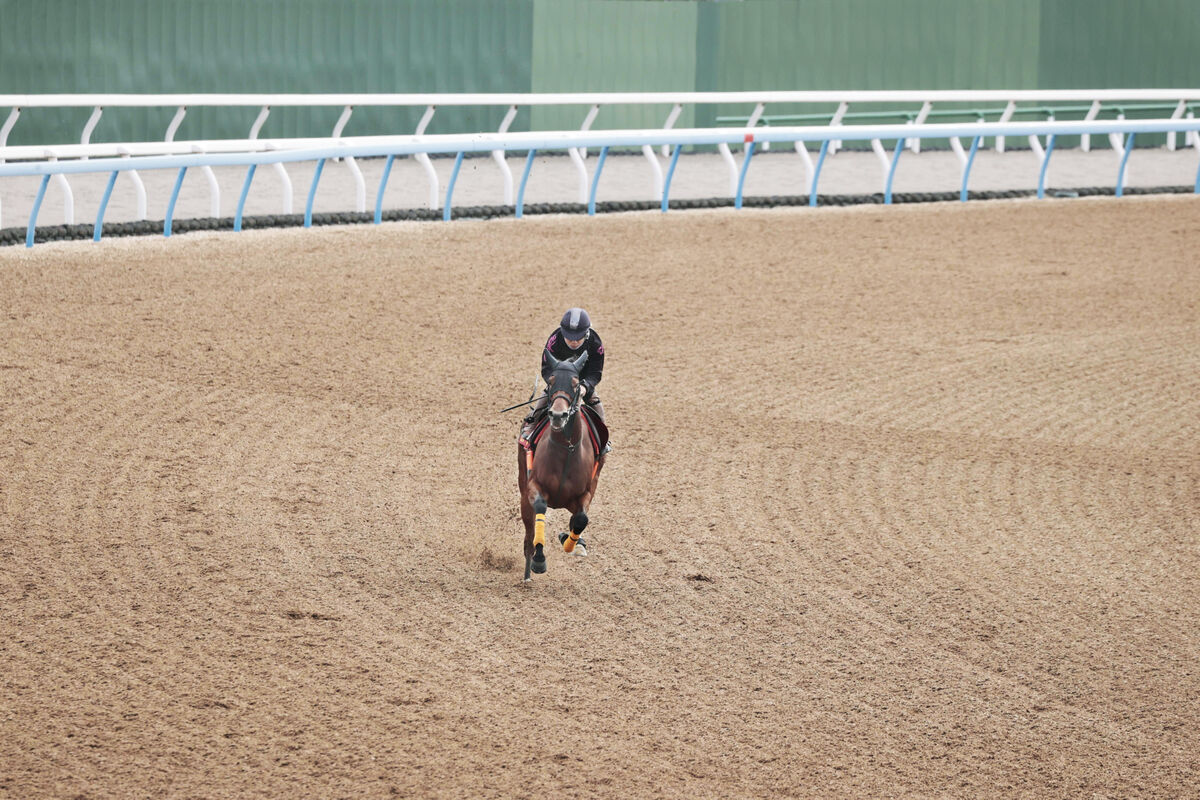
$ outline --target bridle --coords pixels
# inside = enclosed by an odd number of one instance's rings
[[[573,393],[561,389],[553,392],[547,400],[547,413],[551,420],[551,426],[553,431],[553,420],[563,418],[563,424],[561,430],[565,430],[571,419],[578,413],[582,400],[582,383],[574,387]],[[569,404],[568,410],[561,415],[551,410],[554,403],[560,397],[565,397]],[[581,429],[575,442],[567,441],[567,451],[572,453],[582,437],[583,433]]]
[[[579,411],[583,395],[582,390],[583,386],[580,374],[589,356],[586,351],[574,360],[559,360],[555,358],[547,351],[546,355],[548,362],[556,374],[570,374],[579,381],[569,393],[566,389],[559,388],[552,391],[548,390],[548,395],[546,408],[550,419],[552,431],[554,421],[561,419],[563,424],[561,430],[565,430],[568,423]],[[565,397],[569,403],[569,407],[564,416],[556,413],[551,410],[554,403],[559,397]],[[581,427],[579,438],[574,443],[567,441],[567,451],[572,453],[582,438],[583,432]],[[568,369],[559,371],[561,366]]]

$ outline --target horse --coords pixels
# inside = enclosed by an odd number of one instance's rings
[[[566,553],[586,554],[586,546],[579,538],[588,523],[588,509],[595,494],[599,475],[605,459],[597,455],[598,447],[586,429],[579,375],[589,355],[585,352],[576,358],[559,360],[546,353],[552,373],[547,382],[548,429],[540,438],[540,443],[531,452],[520,445],[518,449],[519,462],[518,481],[521,498],[521,514],[525,529],[524,550],[526,562],[524,582],[531,582],[531,573],[545,573],[545,516],[548,508],[565,508],[571,512],[569,531],[559,535],[559,541]],[[593,416],[593,425],[607,438],[603,424]]]

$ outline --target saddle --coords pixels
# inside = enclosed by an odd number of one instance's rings
[[[583,403],[581,410],[584,426],[593,444],[594,453],[598,454],[602,452],[609,439],[609,432],[606,425],[592,408]],[[535,452],[537,445],[549,429],[549,417],[546,409],[541,409],[527,437],[522,437],[519,441],[520,445],[531,454]]]

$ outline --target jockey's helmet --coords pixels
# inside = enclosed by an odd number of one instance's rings
[[[576,307],[565,312],[560,323],[560,329],[565,340],[572,341],[579,341],[585,339],[591,326],[590,318],[586,310]]]

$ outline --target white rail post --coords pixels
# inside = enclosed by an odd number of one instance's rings
[[[101,117],[103,110],[102,106],[95,106],[85,126],[81,137],[80,144],[85,145],[90,142],[90,137]],[[81,160],[87,160],[87,156],[81,156]]]
[[[1029,135],[1028,139],[1031,149],[1038,159],[1040,167],[1044,159],[1045,151],[1037,134]],[[1050,122],[1054,120],[1053,114],[1048,116],[1046,121]]]
[[[347,156],[343,159],[354,180],[356,189],[356,211],[361,213],[366,210],[365,189],[365,180],[360,169],[352,156]],[[340,144],[345,143],[339,139],[353,112],[353,106],[345,105],[331,135]]]
[[[1011,118],[1016,109],[1015,101],[1009,101],[999,120],[1000,123],[1007,123]],[[995,149],[997,153],[1005,153],[1005,136],[997,136],[995,139]]]
[[[579,203],[588,203],[588,196],[589,182],[586,168],[583,161],[587,154],[586,148],[573,147],[568,149],[568,155],[575,166],[579,179]],[[591,107],[580,129],[581,132],[589,130],[600,108],[600,104],[596,104]]]
[[[419,153],[414,157],[423,168],[427,177],[429,189],[428,207],[432,210],[438,210],[440,200],[439,180],[428,153]],[[436,106],[428,105],[415,131],[416,136],[423,135],[435,112]]]
[[[1120,133],[1113,132],[1108,134],[1110,143],[1114,153],[1117,157],[1120,173],[1118,177],[1118,181],[1123,184],[1128,180],[1128,165],[1124,158],[1128,139],[1123,138]],[[1124,120],[1125,116],[1123,112],[1119,112],[1117,116],[1118,121]]]
[[[210,217],[216,218],[220,216],[219,210],[220,208],[220,191],[218,183],[214,173],[210,166],[206,165],[200,168],[205,177],[209,187],[210,197]],[[201,154],[205,152],[203,148],[197,145],[192,145],[191,149],[193,153]],[[268,149],[272,149],[268,144]]]
[[[256,140],[262,127],[265,123],[270,113],[270,106],[263,106],[255,120],[248,135],[248,139],[252,140]]]
[[[1124,154],[1124,146],[1122,137],[1119,133],[1111,132],[1108,135],[1110,146],[1116,154],[1119,160]],[[1124,112],[1118,112],[1116,119],[1119,121],[1125,119]]]
[[[1170,119],[1175,120],[1180,119],[1186,109],[1186,100],[1180,100],[1177,105]],[[1167,133],[1167,150],[1172,152],[1176,150],[1176,133],[1172,131]]]
[[[794,144],[796,152],[800,155],[805,168],[806,182],[810,197],[813,192],[816,177],[815,172],[815,167],[811,155],[808,151],[805,142],[801,140],[797,140]]]
[[[959,137],[949,137],[949,142],[951,149],[959,160],[961,167],[965,168],[968,158],[960,140]]]
[[[1031,149],[1038,159],[1039,171],[1043,166],[1047,157],[1046,152],[1037,134],[1028,136]],[[1054,116],[1052,113],[1047,116],[1047,122],[1054,122]],[[1047,142],[1049,142],[1049,136],[1047,136]]]
[[[644,156],[650,164],[652,172],[652,182],[653,198],[661,200],[664,189],[664,178],[661,165],[659,163],[656,155],[652,146],[647,144],[642,146],[641,150]]]
[[[682,103],[675,103],[667,118],[663,127],[664,130],[670,130],[677,120],[681,113],[683,107]],[[670,145],[662,145],[660,150],[662,157],[666,158],[670,156],[671,150]]]
[[[831,126],[836,126],[840,124],[848,110],[849,102],[842,101],[835,112],[829,124]],[[842,144],[841,140],[832,140],[828,149],[828,155],[834,155]]]
[[[366,211],[365,179],[353,156],[347,155],[344,159],[346,165],[353,177],[355,183],[356,197],[356,211],[361,213]],[[343,140],[337,140],[337,145],[343,145],[348,144]]]
[[[13,107],[5,123],[0,129],[0,149],[6,146],[9,133],[15,124],[20,115],[20,107]],[[5,163],[6,159],[0,157],[0,164]]]
[[[765,104],[759,101],[747,121],[747,128],[751,131],[756,127],[765,109]],[[769,150],[769,142],[762,142],[761,150]],[[743,150],[747,149],[743,144]]]
[[[886,193],[888,175],[890,171],[891,163],[890,158],[879,139],[871,139],[871,146],[881,164],[883,187],[881,191]]]
[[[1084,119],[1085,122],[1091,122],[1096,118],[1101,109],[1101,102],[1098,100],[1094,100],[1091,105]],[[1090,151],[1090,144],[1091,134],[1082,134],[1080,146],[1081,151],[1086,153]]]
[[[18,118],[19,118],[21,109],[18,107],[13,107],[9,115],[4,124],[0,129],[0,148],[7,146],[7,139]],[[0,157],[0,164],[5,163],[5,159]]]
[[[164,138],[164,142],[172,142],[176,133],[182,122],[186,114],[187,110],[187,106],[179,106],[169,125]]]
[[[341,137],[342,133],[348,122],[353,112],[353,107],[349,105],[345,105],[337,121],[331,134],[331,138],[336,140]],[[334,161],[340,161],[343,159],[335,158]]]
[[[54,174],[53,180],[62,190],[64,194],[64,223],[68,225],[74,224],[74,218],[73,195],[68,182],[64,174],[60,172]],[[49,162],[53,163],[59,161],[53,149],[45,149],[45,156]]]
[[[503,181],[503,204],[509,206],[514,204],[514,193],[513,176],[505,158],[505,151],[501,149],[491,151],[491,156],[500,169]],[[508,110],[497,132],[502,134],[507,132],[518,111],[518,107],[514,104],[509,106]]]
[[[276,162],[272,165],[274,171],[281,181],[282,213],[287,214],[293,213],[293,187],[289,175],[284,167],[282,162]],[[279,148],[274,143],[270,143],[266,146],[268,150],[275,150]]]
[[[917,125],[924,124],[928,116],[932,109],[932,101],[925,101],[922,106],[915,120],[912,124]],[[920,154],[921,141],[921,137],[913,137],[911,142],[908,146],[910,151],[916,154]]]
[[[725,142],[720,142],[717,146],[720,155],[727,167],[730,178],[730,194],[736,196],[738,180],[738,167],[731,153],[729,145]]]
[[[136,169],[131,170],[126,170],[134,184],[136,197],[136,209],[137,221],[145,220],[147,215],[147,210],[146,192],[144,183]],[[118,148],[118,154],[123,158],[130,158],[131,154],[130,150],[123,146]]]

